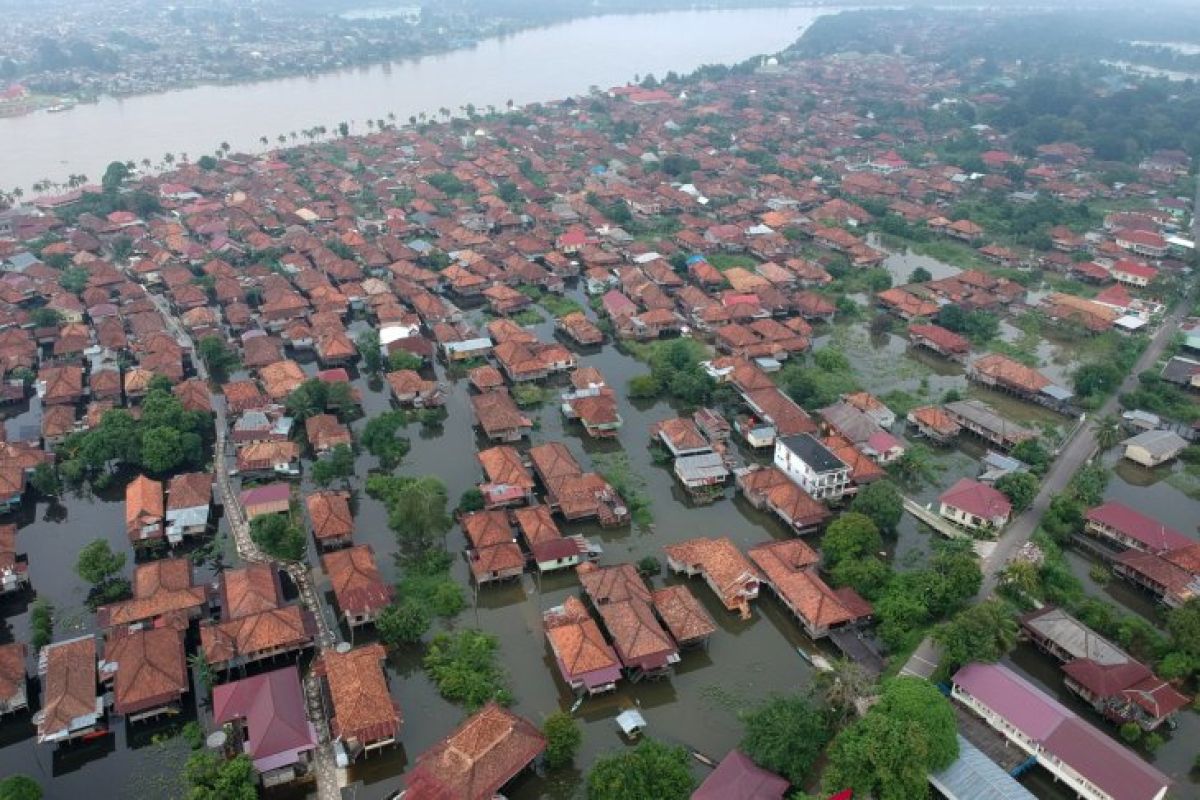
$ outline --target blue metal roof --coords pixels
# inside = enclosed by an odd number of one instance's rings
[[[1004,770],[963,737],[958,734],[959,758],[946,769],[929,777],[930,783],[943,795],[950,800],[1037,800],[1035,796],[1021,785]]]

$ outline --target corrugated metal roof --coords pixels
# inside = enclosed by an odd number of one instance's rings
[[[1035,796],[1026,789],[994,762],[962,736],[958,735],[959,758],[944,770],[929,777],[930,783],[943,795],[951,800],[1036,800]]]

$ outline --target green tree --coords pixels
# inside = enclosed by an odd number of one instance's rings
[[[415,601],[407,600],[401,603],[390,605],[381,612],[376,622],[376,627],[382,642],[387,646],[392,648],[418,642],[430,627],[431,620],[424,606]]]
[[[188,785],[187,800],[257,800],[257,774],[248,755],[242,754],[230,759],[208,751],[197,751],[190,755],[184,766],[184,776]]]
[[[916,590],[908,589],[909,581],[897,579],[875,605],[876,616],[880,620],[879,631],[880,638],[888,648],[894,652],[903,650],[912,642],[914,634],[930,621],[930,610]],[[900,579],[907,578],[903,574]]]
[[[821,541],[821,550],[827,565],[836,565],[846,560],[858,559],[878,553],[883,545],[877,526],[871,518],[861,513],[850,511],[842,514],[829,525]]]
[[[935,480],[937,475],[938,469],[929,448],[919,442],[910,445],[900,457],[888,465],[888,471],[896,479],[909,486],[917,487]]]
[[[923,283],[931,281],[933,277],[929,270],[923,267],[915,267],[909,275],[907,282],[911,284],[918,283]]]
[[[661,389],[658,381],[653,374],[645,374],[635,376],[629,380],[628,387],[628,396],[633,399],[650,399],[658,396]]]
[[[992,599],[982,603],[965,608],[934,632],[933,637],[941,649],[941,659],[936,677],[938,681],[946,681],[960,666],[977,661],[991,663],[997,661],[1016,645],[1018,627],[1011,610],[1002,600]]]
[[[903,501],[900,492],[892,482],[885,480],[873,482],[860,489],[850,506],[851,511],[865,515],[873,521],[880,531],[886,534],[894,534],[903,513]]]
[[[53,634],[53,622],[54,606],[44,598],[38,598],[32,605],[30,611],[30,643],[35,652],[51,643]]]
[[[156,474],[162,474],[172,471],[185,461],[185,455],[183,435],[178,429],[163,426],[144,430],[142,436],[141,463],[147,471]]]
[[[832,567],[830,574],[836,586],[849,586],[865,598],[872,601],[880,597],[886,590],[894,573],[889,565],[874,555],[842,560]]]
[[[368,329],[359,334],[356,340],[356,345],[362,359],[364,370],[369,373],[377,373],[382,369],[383,359],[379,334],[376,329]]]
[[[130,177],[132,171],[126,163],[118,161],[114,161],[109,164],[104,173],[101,180],[102,189],[107,193],[111,194],[117,192],[125,181]]]
[[[957,610],[965,602],[977,593],[982,583],[982,575],[978,558],[966,540],[938,543],[936,552],[931,561],[930,569],[917,573],[925,581],[924,594],[930,612],[936,617],[943,617]]]
[[[1031,506],[1038,493],[1041,482],[1036,476],[1028,472],[1014,472],[1004,475],[995,481],[994,487],[1008,498],[1012,505],[1014,512],[1019,514]]]
[[[250,524],[250,535],[255,544],[267,554],[278,559],[288,561],[301,561],[307,552],[308,540],[303,529],[292,521],[289,517],[281,514],[268,514],[255,517]]]
[[[69,293],[77,295],[87,288],[89,277],[88,272],[84,269],[77,267],[70,267],[62,272],[59,278],[59,283],[61,287]]]
[[[390,354],[387,360],[389,371],[412,370],[420,370],[425,363],[420,357],[401,349]]]
[[[369,419],[361,435],[362,444],[370,454],[379,459],[380,466],[386,470],[391,470],[398,466],[411,447],[409,438],[399,435],[399,431],[408,425],[408,416],[402,411],[388,411]]]
[[[1020,442],[1012,448],[1011,453],[1012,457],[1017,459],[1028,465],[1033,473],[1037,475],[1044,474],[1052,458],[1039,439],[1033,438]]]
[[[35,490],[44,497],[56,497],[61,493],[62,487],[57,471],[52,464],[44,462],[38,464],[30,478],[30,483]]]
[[[745,735],[739,747],[760,767],[781,775],[795,785],[802,785],[808,778],[811,768],[829,740],[830,732],[823,715],[804,696],[792,695],[771,698],[754,709],[743,718]]]
[[[431,547],[435,540],[450,529],[452,521],[446,510],[448,501],[446,488],[443,482],[434,476],[415,478],[404,476],[386,476],[376,475],[369,478],[367,484],[368,495],[383,501],[389,510],[389,525],[396,534],[401,545],[413,551],[420,552]]]
[[[341,479],[347,481],[354,475],[354,454],[351,448],[345,444],[339,444],[333,448],[328,455],[315,461],[313,465],[311,474],[314,481],[320,486],[327,486],[336,480]]]
[[[485,509],[485,498],[482,492],[477,487],[473,487],[463,492],[456,510],[463,513],[469,513]]]
[[[86,582],[95,586],[109,582],[119,576],[126,562],[126,555],[122,553],[114,553],[106,539],[94,539],[81,549],[78,555],[75,568],[78,575]]]
[[[650,797],[659,800],[687,800],[696,786],[689,767],[687,752],[683,747],[669,746],[652,739],[645,739],[633,750],[599,757],[588,774],[586,784],[587,800],[645,800]]]
[[[856,796],[869,796],[884,800],[908,800],[928,794],[928,775],[949,766],[958,755],[955,715],[950,703],[933,684],[919,678],[897,677],[883,683],[881,698],[862,719],[840,732],[829,748],[828,763],[823,775],[824,792],[831,793],[848,787],[854,789]]]
[[[0,780],[0,800],[41,800],[43,792],[39,783],[31,777],[21,774],[14,774]]]
[[[425,669],[438,688],[443,697],[465,705],[469,711],[474,711],[492,699],[506,705],[512,700],[501,668],[498,663],[498,639],[494,636],[475,629],[465,629],[452,633],[439,633],[430,643],[423,661]]]
[[[558,711],[551,714],[543,723],[542,732],[547,741],[546,754],[546,764],[551,769],[558,769],[571,765],[582,742],[582,733],[577,723],[571,715],[565,712]]]
[[[220,379],[237,369],[240,363],[237,353],[229,346],[223,338],[215,335],[209,335],[200,339],[197,346],[198,354],[212,373]]]
[[[1200,662],[1200,599],[1193,598],[1181,606],[1173,609],[1167,614],[1167,628],[1176,649],[1190,657],[1195,661]]]
[[[39,307],[31,311],[29,317],[35,327],[57,327],[62,321],[62,317],[60,313],[54,309],[46,307]]]

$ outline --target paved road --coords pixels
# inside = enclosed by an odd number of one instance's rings
[[[1138,383],[1138,375],[1152,366],[1161,355],[1178,327],[1179,322],[1191,305],[1190,295],[1182,300],[1178,308],[1168,316],[1119,388],[1076,434],[1054,461],[1042,482],[1041,488],[1032,505],[1009,524],[994,550],[981,564],[984,578],[976,600],[982,600],[991,596],[996,587],[999,573],[1008,561],[1031,537],[1054,496],[1063,491],[1074,475],[1095,453],[1098,447],[1094,421],[1117,412],[1119,395],[1134,390]]]
[[[1031,506],[1008,525],[993,551],[981,560],[983,580],[975,602],[991,597],[997,585],[999,574],[1010,558],[1030,539],[1054,496],[1063,491],[1074,475],[1095,453],[1098,447],[1094,421],[1116,412],[1119,395],[1136,389],[1139,374],[1152,366],[1162,354],[1183,316],[1192,307],[1190,293],[1165,320],[1118,390],[1078,431],[1054,461],[1043,481],[1039,492]],[[939,655],[933,642],[927,637],[921,643],[902,669],[901,673],[929,679],[939,662]]]
[[[227,422],[223,398],[214,398],[213,404],[215,419],[214,469],[218,491],[239,557],[249,562],[260,562],[270,560],[252,540],[248,523],[227,469]],[[328,731],[327,719],[319,680],[310,672],[303,681],[309,715],[318,731],[320,745],[316,750],[313,768],[319,800],[338,800],[344,772],[337,768]],[[318,628],[317,639],[318,653],[336,646],[336,635],[325,615],[325,608],[313,584],[311,572],[306,563],[295,563],[285,567],[298,589],[301,601],[313,614]],[[167,326],[179,342],[192,350],[194,364],[198,377],[208,382],[209,376],[206,365],[198,356],[193,339],[177,318],[163,296],[151,293],[150,297],[166,321]]]

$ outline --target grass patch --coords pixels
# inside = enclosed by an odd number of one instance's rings
[[[518,324],[523,326],[534,325],[545,321],[545,317],[537,310],[533,308],[526,308],[515,314],[511,315],[511,319]]]
[[[645,481],[634,472],[624,452],[605,454],[597,454],[593,456],[593,462],[596,469],[613,487],[621,496],[630,512],[633,522],[640,527],[647,527],[653,523],[652,501],[645,493]]]
[[[550,391],[542,387],[532,383],[523,383],[515,386],[512,391],[512,396],[515,402],[519,407],[526,408],[538,406],[549,400]]]
[[[740,254],[717,253],[708,256],[706,260],[714,267],[722,272],[737,267],[753,270],[758,262],[751,256]]]
[[[966,245],[943,240],[925,242],[913,242],[911,246],[914,252],[961,268],[974,268],[987,269],[990,264],[972,248]]]
[[[507,706],[513,699],[503,670],[498,661],[498,639],[494,636],[471,628],[452,633],[437,634],[431,642],[423,662],[424,667],[444,698],[464,705],[468,711],[476,710],[492,699]]]

